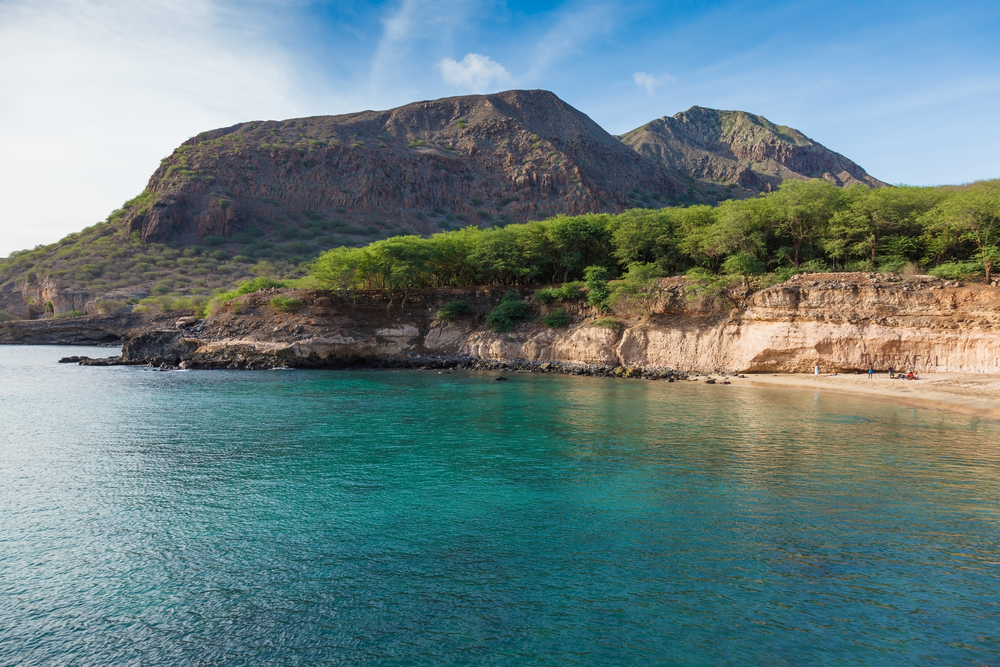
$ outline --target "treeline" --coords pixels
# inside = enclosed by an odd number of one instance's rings
[[[646,275],[726,274],[747,279],[769,272],[783,278],[802,271],[838,271],[929,272],[948,278],[979,275],[990,279],[1000,256],[1000,180],[955,187],[893,187],[872,189],[862,186],[839,188],[819,179],[808,181],[787,181],[776,191],[751,199],[726,201],[714,207],[702,205],[654,210],[631,210],[618,215],[590,214],[484,229],[473,227],[429,236],[400,236],[377,241],[360,248],[337,248],[320,255],[310,270],[320,286],[342,292],[358,289],[381,290],[392,296],[420,287],[491,285],[509,286],[572,282],[584,279],[587,267],[602,267],[612,277],[640,270]]]

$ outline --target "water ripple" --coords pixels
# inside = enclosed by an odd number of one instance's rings
[[[393,664],[829,664],[1000,663],[996,624],[1000,599],[1000,425],[991,421],[847,397],[732,387],[517,375],[510,383],[492,383],[490,375],[370,372],[250,373],[153,373],[133,368],[83,368],[52,363],[69,352],[53,347],[0,349],[0,664],[232,665]]]

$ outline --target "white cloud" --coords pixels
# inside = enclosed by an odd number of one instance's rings
[[[654,89],[667,83],[675,81],[675,78],[669,74],[664,74],[658,77],[642,72],[634,72],[633,77],[636,84],[646,89],[648,94],[652,96]]]
[[[205,130],[254,119],[283,118],[308,113],[315,96],[302,90],[295,66],[259,27],[268,23],[248,10],[230,11],[218,0],[145,0],[142,4],[125,0],[13,0],[0,4],[0,141],[5,151],[0,170],[0,258],[10,251],[52,241],[101,219],[127,199],[139,193],[161,159],[183,140]]]
[[[502,65],[483,55],[469,52],[460,63],[446,57],[438,63],[438,67],[441,71],[444,79],[449,84],[478,93],[486,92],[494,83],[502,84],[511,81],[511,74]]]

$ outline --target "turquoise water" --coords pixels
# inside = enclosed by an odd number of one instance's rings
[[[66,354],[108,355],[108,350],[0,346],[0,665],[332,665],[889,664],[1000,664],[1000,423],[839,395],[676,383],[522,375],[497,384],[489,374],[418,372],[157,372],[136,368],[84,368],[53,363]]]

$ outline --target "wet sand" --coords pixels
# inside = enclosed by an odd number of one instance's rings
[[[919,380],[890,379],[885,372],[876,373],[870,380],[867,375],[841,374],[834,375],[826,374],[745,374],[744,378],[732,377],[724,378],[736,386],[749,386],[816,390],[875,396],[923,408],[941,409],[996,419],[1000,419],[1000,375],[967,373],[935,373],[921,374]]]

